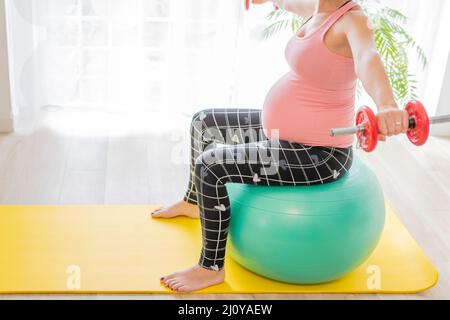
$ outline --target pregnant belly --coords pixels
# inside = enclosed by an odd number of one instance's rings
[[[315,146],[330,146],[346,148],[352,145],[354,138],[350,136],[336,137],[330,137],[329,133],[331,128],[352,126],[354,117],[354,90],[341,90],[337,91],[322,89],[306,83],[291,72],[280,79],[269,92],[266,98],[262,114],[262,123],[266,136],[272,139],[280,139]]]

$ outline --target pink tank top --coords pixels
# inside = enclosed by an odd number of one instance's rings
[[[355,112],[354,106],[355,102],[356,76],[353,59],[333,53],[325,45],[324,38],[330,27],[348,11],[358,4],[350,2],[329,16],[318,29],[303,37],[296,35],[287,43],[286,58],[291,70],[274,85],[267,95],[262,112],[262,122],[265,134],[269,138],[301,143],[310,146],[325,146],[343,148],[351,147],[353,141],[353,136],[330,137],[330,129],[335,128],[352,126],[354,122]]]

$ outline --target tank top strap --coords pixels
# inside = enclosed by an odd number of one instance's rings
[[[343,6],[330,15],[330,16],[327,20],[323,25],[320,32],[321,36],[325,35],[332,26],[346,13],[353,8],[359,5],[355,1],[350,1]]]

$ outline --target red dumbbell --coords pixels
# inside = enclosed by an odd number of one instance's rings
[[[371,152],[376,148],[378,141],[378,133],[379,135],[378,122],[373,110],[366,106],[359,109],[357,113],[355,127],[332,129],[330,133],[333,136],[348,135],[357,134],[357,147],[362,149],[367,152]],[[433,117],[429,117],[422,103],[418,101],[410,101],[405,108],[409,116],[409,128],[407,132],[408,139],[415,145],[420,146],[426,143],[429,137],[430,129],[430,124],[449,123],[450,121],[450,115],[437,116]]]

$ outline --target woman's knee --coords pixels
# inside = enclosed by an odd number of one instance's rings
[[[207,142],[214,141],[214,136],[217,134],[210,127],[213,122],[210,119],[213,113],[213,109],[206,109],[199,111],[194,114],[191,120],[191,134],[196,140],[201,141]]]
[[[198,111],[193,115],[191,120],[191,124],[200,123],[204,122],[205,119],[211,114],[212,114],[212,109],[208,108],[210,109],[203,109],[199,111]]]
[[[207,152],[202,152],[195,160],[195,176],[197,180],[203,180],[210,175],[209,169],[209,165],[210,159],[209,161],[210,156],[208,155],[210,151],[205,151]]]
[[[221,148],[216,148],[205,151],[198,156],[195,161],[195,174],[197,178],[203,181],[206,181],[210,183],[214,183],[223,176],[222,170],[222,164],[220,154],[221,156]]]

